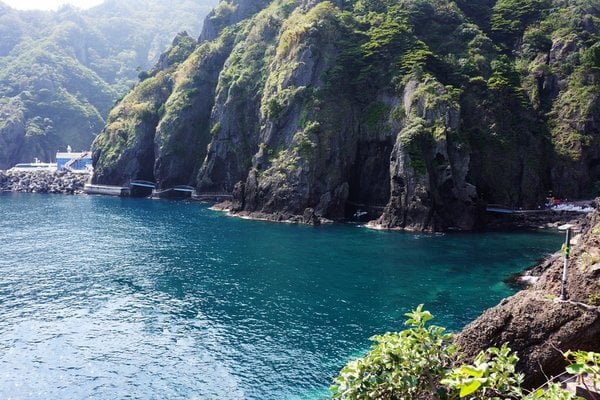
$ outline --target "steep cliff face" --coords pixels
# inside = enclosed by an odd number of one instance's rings
[[[163,57],[163,63],[170,66],[163,70],[158,70],[137,86],[109,115],[107,126],[94,143],[93,157],[96,168],[94,175],[94,182],[112,182],[124,184],[131,180],[139,179],[153,181],[157,179],[164,185],[187,184],[192,181],[194,162],[207,146],[201,139],[208,137],[209,114],[220,67],[231,50],[232,39],[224,34],[219,41],[205,43],[200,47],[190,46],[190,37],[175,39],[173,48],[168,52],[175,58]],[[176,60],[185,60],[181,64]]]
[[[548,16],[542,24],[528,27],[523,36],[523,43],[520,49],[522,60],[528,61],[526,75],[523,81],[531,102],[546,119],[554,150],[553,164],[550,166],[551,182],[550,186],[555,193],[562,193],[568,197],[596,196],[600,177],[600,124],[598,120],[600,109],[600,86],[599,75],[600,55],[598,13],[600,9],[591,2],[575,2]]]
[[[238,49],[235,55],[244,51],[244,45],[239,43],[250,28],[247,21],[233,26],[215,27],[216,20],[214,14],[207,19],[207,29],[221,32],[216,39],[189,47],[189,39],[174,41],[173,48],[163,55],[159,66],[125,98],[110,114],[107,125],[94,144],[94,159],[98,169],[94,176],[94,182],[124,184],[133,179],[155,180],[160,188],[165,188],[181,184],[195,184],[197,174],[207,153],[207,146],[212,136],[219,132],[219,120],[211,126],[211,115],[216,102],[215,96],[226,96],[227,92],[222,81],[227,80],[227,75],[221,73],[234,48]],[[122,130],[119,124],[113,124],[118,120],[129,126],[127,136],[133,138],[145,138],[144,143],[153,143],[151,151],[135,146],[140,140],[119,140]],[[147,117],[142,129],[134,128],[140,115],[115,111],[121,108],[138,109],[145,106]],[[258,4],[251,8],[247,3],[242,10],[249,12],[260,8]],[[236,12],[236,20],[249,16]],[[141,168],[123,168],[135,164]],[[227,3],[230,7],[234,12],[236,5]],[[130,148],[130,153],[121,152]],[[133,156],[134,164],[130,160]]]
[[[147,103],[153,104],[142,133],[132,134],[154,142],[153,150],[135,148],[137,142],[119,140],[111,121],[118,117],[135,132],[136,114],[116,112],[95,144],[97,182],[122,184],[131,178],[149,177],[163,187],[191,183],[202,193],[233,193],[232,211],[264,218],[310,222],[359,216],[381,227],[421,230],[472,229],[478,226],[485,202],[517,207],[537,207],[550,189],[560,197],[576,197],[590,191],[600,172],[597,161],[598,80],[600,72],[594,42],[598,37],[593,7],[584,0],[568,6],[527,0],[527,6],[512,13],[511,0],[473,4],[443,0],[384,2],[346,2],[277,0],[223,1],[207,19],[200,41],[187,60],[171,64],[162,62],[116,109]],[[121,168],[134,153],[138,168]],[[568,9],[571,23],[561,16]]]
[[[205,21],[199,40],[202,42],[216,39],[225,28],[233,26],[239,22],[248,18],[257,13],[269,4],[270,0],[224,0],[219,2],[218,6],[209,13]]]
[[[512,207],[535,208],[542,204],[550,185],[549,170],[553,158],[553,148],[545,125],[537,119],[533,110],[523,100],[522,93],[515,91],[513,87],[502,86],[490,89],[488,85],[482,87],[476,82],[471,90],[463,99],[463,115],[462,126],[470,138],[471,154],[471,162],[469,170],[469,177],[476,186],[480,197],[490,203],[507,205]]]
[[[339,25],[339,10],[330,3],[321,3],[307,10],[300,7],[293,13],[283,28],[261,100],[261,127],[257,152],[253,157],[251,170],[245,183],[244,200],[238,210],[268,214],[280,213],[283,219],[303,214],[307,208],[314,208],[317,215],[335,218],[344,217],[344,206],[349,192],[348,169],[356,149],[355,135],[356,130],[350,101],[342,96],[334,96],[325,86],[323,76],[331,67],[335,59],[336,44],[344,33],[344,28]]]
[[[424,82],[411,81],[406,85],[403,100],[404,111],[407,116],[405,125],[398,135],[392,153],[390,165],[391,183],[391,198],[381,217],[377,222],[381,226],[388,228],[399,227],[414,230],[434,229],[441,230],[449,228],[470,229],[475,227],[475,216],[477,212],[477,192],[475,186],[466,182],[470,158],[460,131],[460,109],[458,104],[440,83],[431,80]]]
[[[218,77],[222,66],[230,52],[233,44],[232,36],[225,34],[217,42],[207,42],[197,48],[193,54],[183,63],[181,69],[173,74],[174,90],[162,105],[163,111],[157,117],[156,135],[154,140],[155,152],[154,177],[161,187],[170,187],[174,185],[192,183],[201,161],[205,157],[210,131],[210,113],[214,103],[214,95]]]
[[[95,143],[97,148],[93,151],[93,160],[96,167],[94,178],[97,182],[107,181],[116,182],[127,182],[131,179],[153,180],[153,171],[155,155],[154,148],[154,136],[159,108],[166,99],[171,89],[172,84],[165,73],[160,74],[139,84],[137,91],[131,93],[116,107],[109,113],[108,124]],[[97,150],[107,142],[110,142],[110,150]]]
[[[245,179],[251,166],[252,157],[258,150],[260,127],[260,114],[261,98],[265,82],[265,71],[269,66],[275,52],[276,39],[281,25],[291,10],[290,7],[282,7],[277,2],[256,16],[252,22],[244,25],[240,37],[223,67],[217,86],[214,106],[210,120],[212,138],[208,149],[208,153],[197,179],[199,189],[203,191],[216,192],[231,192],[236,183]]]

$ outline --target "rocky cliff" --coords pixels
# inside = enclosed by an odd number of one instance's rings
[[[526,376],[526,386],[535,387],[545,382],[549,376],[555,376],[563,372],[566,362],[561,352],[572,350],[600,351],[600,213],[596,204],[597,209],[582,225],[583,233],[573,241],[570,251],[569,269],[566,289],[568,301],[560,301],[563,259],[558,255],[542,266],[543,273],[537,282],[530,287],[503,301],[499,305],[488,310],[480,317],[467,326],[456,338],[456,342],[468,355],[475,356],[480,350],[507,342],[512,349],[518,352],[520,359],[517,366]]]
[[[272,219],[311,222],[351,218],[358,210],[377,227],[419,230],[473,229],[481,225],[484,203],[497,203],[512,207],[537,207],[551,190],[555,196],[572,198],[590,195],[600,188],[598,141],[600,62],[598,6],[586,0],[571,2],[528,0],[518,6],[511,0],[473,3],[447,0],[393,1],[223,0],[205,21],[203,34],[185,59],[158,65],[112,112],[103,131],[94,144],[95,182],[121,185],[131,179],[154,179],[160,188],[189,183],[203,193],[233,193],[232,212]],[[182,45],[176,41],[169,54]]]

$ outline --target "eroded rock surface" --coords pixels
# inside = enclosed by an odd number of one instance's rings
[[[520,359],[517,367],[526,374],[526,386],[534,387],[546,381],[546,376],[555,376],[563,372],[566,362],[561,352],[572,350],[600,351],[600,213],[596,211],[581,225],[585,232],[573,242],[569,261],[570,265],[567,282],[568,301],[560,301],[563,257],[554,257],[538,281],[532,286],[503,301],[497,306],[490,309],[464,329],[456,338],[456,343],[472,356],[489,346],[499,346],[506,341],[512,349],[518,352]]]

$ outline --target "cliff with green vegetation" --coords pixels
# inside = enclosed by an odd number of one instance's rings
[[[577,198],[594,195],[600,187],[599,123],[600,119],[600,6],[592,0],[494,0],[476,2],[441,0],[362,0],[336,1],[280,0],[223,0],[207,18],[198,44],[176,42],[163,59],[112,111],[103,132],[94,143],[95,182],[121,185],[132,179],[155,180],[160,188],[190,183],[201,193],[233,193],[232,212],[255,217],[313,223],[349,218],[361,210],[375,227],[422,230],[471,229],[480,226],[485,203],[537,208],[550,191],[557,197]]]
[[[102,130],[109,111],[120,97],[127,93],[133,85],[170,45],[176,33],[187,30],[196,34],[200,32],[203,19],[217,1],[176,0],[167,2],[132,0],[121,1],[109,0],[87,11],[64,6],[55,12],[14,10],[0,2],[0,129],[0,169],[6,169],[18,162],[32,162],[35,156],[45,161],[53,160],[56,151],[70,145],[77,150],[88,150],[96,135]]]

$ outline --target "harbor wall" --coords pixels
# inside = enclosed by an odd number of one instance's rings
[[[40,193],[73,194],[82,193],[85,184],[89,178],[89,174],[76,174],[71,172],[61,171],[52,172],[46,171],[4,171],[0,170],[0,192],[17,192]]]

